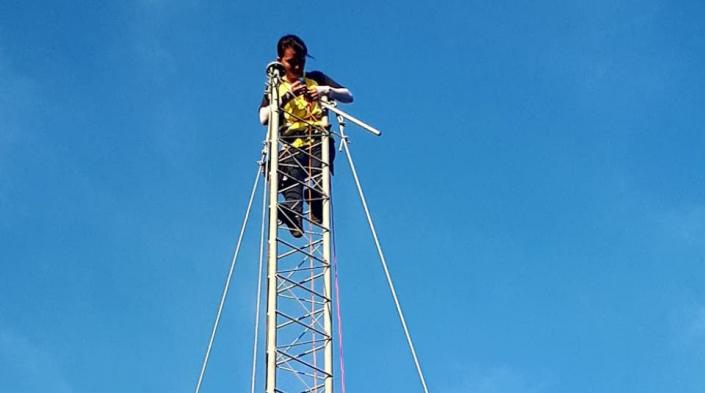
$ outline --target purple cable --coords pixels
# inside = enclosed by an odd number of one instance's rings
[[[333,244],[333,266],[336,297],[336,308],[338,331],[338,336],[340,360],[341,382],[341,392],[346,393],[344,358],[343,342],[342,325],[342,320],[340,302],[337,256],[336,247],[334,217],[333,213],[332,190],[330,199],[331,207],[331,220]]]

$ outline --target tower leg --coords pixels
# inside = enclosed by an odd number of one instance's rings
[[[269,94],[270,98],[270,114],[268,122],[269,150],[268,156],[269,162],[269,171],[268,175],[269,185],[269,210],[267,276],[267,302],[266,325],[266,383],[265,387],[266,393],[273,393],[277,391],[276,385],[277,341],[276,330],[277,318],[276,314],[277,306],[277,258],[278,200],[279,146],[279,125],[278,90],[275,76],[270,76]]]
[[[333,372],[332,311],[331,270],[331,239],[332,235],[331,218],[331,180],[330,165],[322,165],[321,182],[324,196],[322,203],[322,223],[323,227],[328,229],[323,232],[323,256],[326,266],[324,273],[324,292],[327,299],[324,309],[324,329],[328,334],[325,344],[324,353],[324,368],[328,375],[325,379],[324,388],[325,393],[333,393]],[[330,134],[326,132],[322,137],[322,159],[324,163],[330,164]]]

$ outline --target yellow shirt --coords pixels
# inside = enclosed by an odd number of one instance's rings
[[[283,133],[287,135],[297,134],[311,126],[324,126],[323,116],[324,112],[323,109],[317,101],[307,101],[303,95],[299,95],[285,102],[282,108],[283,112],[284,121],[287,128]],[[279,85],[279,96],[284,98],[287,93],[291,91],[291,83],[285,80]],[[307,87],[314,87],[319,85],[314,80],[304,77]]]

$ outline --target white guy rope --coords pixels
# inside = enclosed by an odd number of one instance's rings
[[[261,294],[262,278],[263,274],[264,244],[267,198],[267,182],[265,181],[263,189],[262,200],[262,214],[260,240],[259,253],[259,257],[257,295],[255,321],[255,328],[253,350],[252,370],[251,381],[251,393],[255,393],[256,377],[257,348],[258,344],[259,328],[261,301],[262,297]],[[268,162],[266,163],[264,174],[268,173]]]
[[[220,301],[217,311],[206,352],[203,360],[201,369],[195,390],[195,393],[199,393],[209,359],[216,333],[218,328],[224,305],[229,289],[232,277],[236,264],[237,259],[252,205],[253,201],[259,181],[260,175],[258,166],[257,174],[249,200],[247,208],[239,236],[236,247],[234,251],[230,266],[224,286],[223,292]]]
[[[377,234],[366,201],[356,170],[343,129],[342,123],[340,128],[341,136],[341,144],[346,152],[346,156],[352,172],[354,179],[366,216],[386,277],[393,298],[396,306],[397,311],[418,373],[424,392],[429,393],[423,373],[403,314],[392,280]]]

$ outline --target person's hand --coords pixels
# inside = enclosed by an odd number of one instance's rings
[[[296,96],[303,94],[307,94],[307,88],[305,84],[299,80],[298,80],[291,84],[291,92]]]
[[[321,97],[326,96],[330,94],[331,87],[329,86],[312,86],[308,88],[308,97],[309,97],[313,100],[319,100]]]
[[[321,96],[322,95],[317,86],[312,86],[308,87],[307,97],[312,101],[318,101]]]

